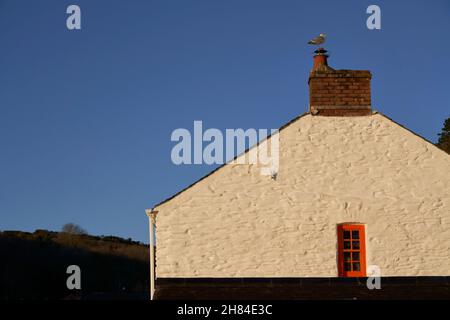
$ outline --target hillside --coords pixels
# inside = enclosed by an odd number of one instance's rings
[[[106,298],[145,298],[148,292],[149,268],[149,260],[148,245],[112,236],[101,236],[81,235],[43,230],[37,230],[32,233],[17,231],[0,231],[0,300],[35,299],[58,299],[81,298],[85,299]],[[81,269],[81,279],[82,289],[72,291],[67,289],[66,284],[67,277],[66,270],[69,265],[78,265]]]

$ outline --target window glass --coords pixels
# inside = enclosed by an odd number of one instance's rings
[[[350,277],[362,277],[366,276],[365,247],[365,234],[363,225],[355,224],[349,224],[345,225],[338,225],[338,239],[339,243],[338,248],[338,262],[339,276]]]

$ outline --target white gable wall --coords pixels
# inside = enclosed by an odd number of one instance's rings
[[[260,174],[260,169],[254,165],[227,165],[171,200],[155,208],[158,212],[156,221],[157,255],[156,277],[337,277],[337,224],[350,222],[366,224],[366,241],[367,265],[379,265],[383,276],[450,275],[450,156],[424,140],[379,114],[360,117],[324,117],[305,115],[280,131],[280,165],[277,181]]]

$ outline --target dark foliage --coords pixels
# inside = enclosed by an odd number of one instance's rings
[[[0,299],[4,300],[31,299],[63,299],[69,297],[87,298],[91,295],[96,296],[106,293],[118,297],[129,295],[144,297],[148,291],[149,269],[148,246],[140,243],[115,237],[97,237],[84,234],[74,234],[53,232],[44,230],[37,230],[33,233],[14,231],[8,231],[0,232]],[[69,265],[78,265],[81,269],[81,281],[82,289],[73,291],[67,289],[66,284],[67,277],[66,270]]]
[[[63,226],[61,231],[65,233],[74,234],[79,234],[77,235],[86,234],[88,233],[78,225],[77,225],[73,223],[68,223]]]
[[[450,154],[450,118],[449,118],[445,120],[444,125],[442,129],[441,133],[437,134],[439,135],[439,139],[437,145],[440,148]]]

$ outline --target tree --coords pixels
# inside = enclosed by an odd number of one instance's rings
[[[450,118],[447,118],[444,123],[444,127],[442,129],[441,133],[437,134],[439,135],[439,139],[437,144],[436,145],[443,150],[450,154]]]
[[[68,223],[62,226],[62,232],[75,235],[80,235],[87,234],[87,231],[86,231],[78,225],[77,225],[73,223]]]

